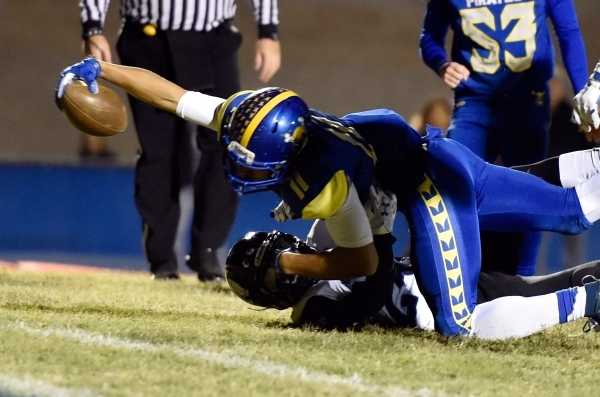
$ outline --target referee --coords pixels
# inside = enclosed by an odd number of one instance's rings
[[[242,42],[241,35],[232,23],[237,7],[235,0],[120,0],[120,13],[123,22],[116,48],[122,64],[148,69],[187,89],[225,98],[241,90],[238,62],[238,51]],[[129,101],[141,149],[136,165],[135,188],[135,201],[143,222],[143,244],[153,279],[179,279],[177,260],[174,247],[180,215],[179,194],[183,181],[179,160],[191,147],[185,144],[190,125],[172,114],[161,111],[130,96]],[[225,244],[237,211],[238,198],[224,177],[222,166],[223,149],[215,137],[214,132],[195,125],[200,153],[200,163],[194,177],[194,213],[190,254],[187,259],[187,266],[197,272],[200,281],[222,281],[225,267],[216,254],[217,249]],[[252,0],[251,4],[258,29],[254,67],[263,83],[268,82],[280,67],[281,53],[278,37],[278,11],[277,0]],[[112,63],[111,47],[102,32],[110,0],[79,0],[85,54]]]

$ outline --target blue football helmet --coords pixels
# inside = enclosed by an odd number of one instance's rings
[[[237,192],[249,193],[268,189],[272,186],[280,183],[284,178],[290,162],[306,143],[308,134],[308,125],[310,121],[310,110],[304,101],[294,92],[281,88],[270,87],[249,93],[245,92],[237,94],[222,105],[219,112],[220,122],[220,136],[227,149],[224,164],[226,176]]]

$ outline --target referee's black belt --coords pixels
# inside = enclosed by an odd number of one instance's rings
[[[124,29],[135,31],[150,37],[154,36],[162,31],[156,24],[148,23],[141,23],[137,20],[130,17],[125,17]],[[224,21],[219,25],[215,28],[213,28],[210,32],[198,31],[198,32],[202,33],[219,32],[225,30],[229,30],[233,26],[231,19],[229,19]]]

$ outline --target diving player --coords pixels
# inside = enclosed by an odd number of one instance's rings
[[[447,136],[463,144],[484,160],[494,163],[500,155],[503,166],[530,164],[544,159],[547,153],[551,115],[548,82],[554,73],[555,55],[548,20],[550,19],[557,35],[563,61],[574,91],[578,92],[585,84],[587,77],[587,60],[583,38],[579,27],[573,0],[527,0],[505,1],[467,0],[429,0],[419,43],[422,59],[454,92],[455,107]],[[525,275],[535,274],[535,262],[541,238],[540,233],[502,234],[482,232],[483,252],[490,260],[497,259],[496,267],[505,266],[508,261],[518,264],[517,273]],[[447,55],[445,48],[446,35],[450,27],[453,32],[451,59]]]
[[[60,98],[68,84],[77,78],[93,86],[98,78],[103,78],[150,104],[216,131],[227,152],[224,162],[225,174],[236,191],[244,193],[270,189],[283,200],[284,212],[291,219],[323,219],[337,247],[329,251],[313,254],[279,253],[269,266],[285,274],[318,279],[349,279],[376,273],[379,261],[368,219],[363,207],[374,181],[383,189],[397,195],[399,208],[407,218],[411,232],[412,264],[423,295],[433,313],[436,330],[448,336],[472,334],[476,319],[495,318],[495,322],[527,312],[540,313],[539,326],[549,323],[543,314],[558,311],[560,323],[586,316],[595,320],[600,319],[599,281],[541,297],[522,298],[518,303],[506,297],[477,305],[477,285],[480,269],[479,229],[502,231],[549,230],[564,233],[580,233],[600,218],[600,176],[595,152],[574,152],[579,169],[558,167],[555,171],[565,187],[554,186],[532,175],[487,163],[456,141],[442,138],[440,129],[430,128],[423,138],[393,111],[382,109],[350,114],[340,118],[312,109],[293,91],[274,87],[237,93],[227,100],[185,90],[144,69],[130,68],[88,58],[63,70],[57,86],[56,97]]]

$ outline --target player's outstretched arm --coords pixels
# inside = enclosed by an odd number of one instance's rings
[[[57,106],[67,86],[75,80],[81,80],[85,82],[92,93],[98,93],[97,79],[101,78],[121,88],[131,95],[153,106],[172,113],[196,123],[217,130],[216,110],[224,100],[220,98],[214,97],[196,92],[187,91],[181,87],[146,69],[124,66],[97,60],[93,58],[87,58],[82,61],[64,69],[60,76],[56,91]]]
[[[177,105],[182,97],[187,91],[181,87],[148,70],[140,68],[130,67],[99,61],[101,68],[101,78],[123,89],[129,94],[155,107],[168,111],[172,113],[176,113]]]

